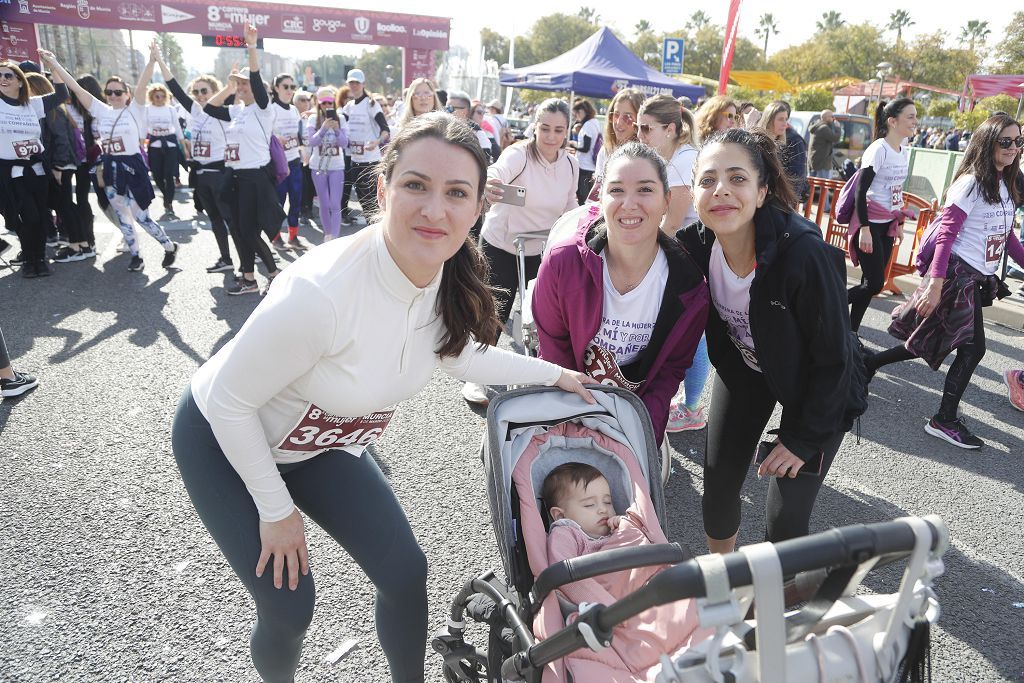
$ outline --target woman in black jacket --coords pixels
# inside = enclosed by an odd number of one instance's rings
[[[702,147],[694,172],[694,197],[700,220],[676,234],[708,277],[712,300],[706,334],[710,361],[717,371],[711,401],[704,471],[703,521],[712,553],[733,551],[740,522],[740,492],[758,442],[777,403],[783,405],[781,423],[765,460],[758,466],[758,476],[771,475],[766,508],[767,538],[773,542],[807,534],[810,514],[823,479],[849,427],[847,403],[854,375],[842,252],[824,243],[819,228],[793,212],[794,196],[774,141],[761,132],[732,129],[715,136]]]
[[[807,179],[807,147],[803,137],[789,126],[789,119],[791,112],[791,106],[787,101],[773,101],[766,107],[759,124],[778,145],[781,162],[793,186],[795,197],[793,206],[794,210],[798,203],[806,200],[809,187]]]

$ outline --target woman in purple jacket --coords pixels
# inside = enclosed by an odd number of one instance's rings
[[[710,294],[702,274],[677,241],[659,230],[671,196],[665,163],[652,148],[635,141],[617,148],[608,161],[602,189],[600,214],[583,220],[573,239],[554,246],[541,264],[534,291],[532,307],[538,333],[541,358],[586,373],[598,381],[633,390],[647,406],[660,446],[665,432],[670,402],[690,365],[707,320]]]

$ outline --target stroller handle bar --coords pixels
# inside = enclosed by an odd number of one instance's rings
[[[538,609],[549,594],[558,587],[573,582],[627,569],[664,564],[677,564],[691,558],[678,543],[671,543],[611,549],[561,561],[550,566],[538,576],[531,593],[531,598],[534,609]]]
[[[597,605],[580,615],[577,621],[541,642],[505,660],[500,671],[505,680],[524,680],[533,672],[582,648],[588,647],[581,625],[591,638],[595,636],[603,643],[610,644],[614,627],[652,607],[690,598],[705,597],[706,593],[702,570],[695,559],[665,569],[652,578],[646,585],[609,606]],[[907,522],[897,521],[848,526],[805,537],[783,541],[775,544],[784,579],[811,570],[861,564],[873,558],[894,555],[909,555],[915,547],[915,533]],[[734,552],[723,556],[731,588],[752,585],[753,577],[746,557],[742,553]],[[936,516],[926,516],[925,521],[931,534],[930,550],[940,556],[949,547],[948,527]]]

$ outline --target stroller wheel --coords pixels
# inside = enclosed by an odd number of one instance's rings
[[[661,480],[663,487],[666,486],[671,474],[672,464],[671,451],[668,440],[667,433],[662,442],[660,450],[661,470]]]

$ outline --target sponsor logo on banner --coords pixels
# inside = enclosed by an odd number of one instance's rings
[[[83,19],[88,19],[90,16],[90,8],[88,0],[78,0],[77,5],[77,12],[79,17]]]
[[[448,40],[448,32],[444,30],[415,28],[417,29],[413,29],[412,33],[413,37]]]
[[[324,31],[331,33],[335,33],[346,26],[345,21],[334,19],[328,19],[314,18],[312,24],[312,31],[318,33]]]
[[[126,2],[118,5],[118,14],[119,18],[125,21],[155,23],[156,19],[154,8],[150,6],[131,2]]]
[[[287,15],[282,17],[281,26],[282,24],[282,31],[286,33],[305,33],[304,21],[304,17],[300,15]]]
[[[19,0],[19,13],[26,14],[30,13],[29,5],[28,4],[28,0]]]
[[[389,34],[399,33],[404,34],[408,32],[404,25],[391,23],[389,24],[377,23],[376,27],[378,34]]]
[[[371,25],[371,23],[369,19],[365,17],[355,17],[353,24],[357,34],[362,35],[367,35]]]
[[[259,28],[266,28],[269,24],[270,14],[258,14],[250,12],[249,8],[243,6],[225,5],[215,5],[207,7],[207,19],[210,30],[232,30],[236,27],[243,27],[250,23]]]
[[[171,24],[195,18],[195,15],[183,11],[176,8],[165,5],[161,5],[161,16],[163,24]]]

